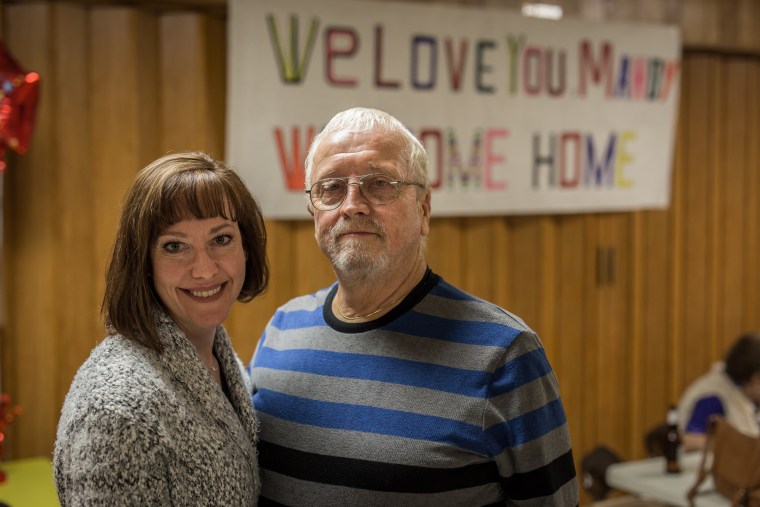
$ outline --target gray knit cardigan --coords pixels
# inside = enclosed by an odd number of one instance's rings
[[[218,328],[213,347],[228,387],[229,400],[213,379],[192,345],[168,315],[160,314],[155,320],[165,351],[159,354],[119,335],[110,336],[97,346],[75,376],[61,412],[54,452],[54,479],[62,506],[125,506],[148,505],[247,506],[256,505],[260,488],[256,447],[257,421],[239,360],[223,327]]]

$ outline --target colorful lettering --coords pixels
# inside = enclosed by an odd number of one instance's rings
[[[453,91],[458,91],[460,90],[466,62],[466,58],[468,45],[467,40],[461,40],[459,44],[459,51],[458,55],[454,55],[453,41],[447,38],[445,41],[445,45],[446,59],[449,71],[450,79],[450,86]]]
[[[508,129],[490,129],[486,131],[485,140],[484,173],[485,185],[488,190],[502,190],[506,188],[506,182],[500,181],[496,181],[492,178],[494,165],[502,164],[506,158],[494,152],[493,147],[495,138],[506,138],[508,134]]]
[[[338,58],[345,58],[355,56],[358,44],[358,35],[355,30],[349,28],[331,27],[326,30],[325,37],[325,72],[327,80],[332,85],[354,87],[357,85],[357,79],[352,77],[336,77],[333,68],[334,60]],[[346,47],[341,47],[338,41],[343,41]]]
[[[422,90],[435,89],[437,68],[437,41],[433,37],[425,36],[415,36],[412,41],[411,79],[413,88]],[[420,67],[419,56],[421,48],[426,46],[428,47],[428,58],[427,81],[423,81],[420,77],[419,68]]]
[[[623,171],[635,160],[628,149],[629,144],[636,136],[635,132],[625,131],[621,134],[611,133],[603,152],[598,156],[594,137],[590,134],[585,135],[577,131],[565,131],[548,134],[549,152],[543,152],[541,146],[541,135],[533,134],[533,151],[532,184],[534,190],[542,186],[542,167],[547,168],[544,185],[550,188],[571,189],[597,187],[631,188],[635,183]]]
[[[280,163],[280,168],[284,178],[286,187],[290,191],[302,191],[304,188],[305,176],[304,159],[309,147],[315,135],[315,128],[310,126],[305,129],[305,136],[304,143],[301,143],[301,129],[295,125],[291,130],[291,146],[289,150],[292,156],[288,157],[285,136],[282,129],[277,126],[274,130],[274,136]]]
[[[617,144],[617,154],[615,168],[615,186],[619,188],[629,188],[633,186],[633,181],[627,178],[624,173],[624,169],[635,160],[628,150],[628,143],[636,138],[635,132],[625,131],[618,136],[619,140]]]
[[[383,27],[379,24],[375,26],[375,38],[374,83],[379,88],[383,88],[396,89],[400,88],[400,83],[398,80],[390,81],[383,79],[381,69],[382,71],[383,53]]]
[[[477,42],[476,51],[476,58],[475,77],[476,89],[481,92],[486,93],[494,93],[494,88],[490,85],[486,85],[483,81],[483,75],[491,71],[491,66],[485,64],[485,51],[488,50],[494,49],[496,45],[494,41],[482,40]]]
[[[312,52],[316,39],[319,22],[318,18],[312,18],[309,29],[305,46],[301,57],[299,58],[300,47],[299,42],[298,18],[294,15],[290,17],[290,46],[287,55],[283,49],[277,30],[275,19],[273,15],[267,15],[267,26],[277,65],[279,69],[281,80],[287,84],[296,84],[302,82],[306,75]]]
[[[580,47],[580,79],[579,94],[584,97],[587,93],[587,81],[589,77],[595,84],[604,83],[605,95],[610,96],[612,87],[612,48],[610,43],[606,42],[602,44],[601,53],[598,60],[595,59],[592,51],[591,42],[587,40],[582,40]]]

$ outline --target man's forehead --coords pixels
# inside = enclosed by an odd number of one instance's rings
[[[364,131],[360,132],[350,131],[339,131],[328,135],[322,142],[319,149],[319,154],[324,157],[336,154],[343,154],[359,153],[367,151],[393,152],[398,150],[398,146],[393,141],[391,137],[380,132],[374,131]]]
[[[317,173],[318,179],[323,179],[329,177],[340,177],[354,175],[360,176],[365,174],[384,173],[392,176],[396,176],[396,164],[389,161],[371,161],[364,163],[351,163],[350,160],[346,159],[340,162],[330,163],[326,160],[324,164],[319,164]]]
[[[354,134],[349,133],[354,140],[343,137],[337,140],[330,136],[321,145],[315,157],[315,165],[318,173],[325,173],[338,171],[353,170],[360,172],[366,172],[375,169],[381,169],[387,172],[393,172],[397,164],[399,149],[393,144],[382,138],[370,139],[365,138],[357,139]]]

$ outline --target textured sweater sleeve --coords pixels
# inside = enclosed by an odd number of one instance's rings
[[[134,353],[119,342],[110,341],[97,348],[76,375],[65,401],[59,422],[53,460],[55,481],[62,506],[100,506],[167,505],[171,504],[167,463],[170,459],[165,433],[159,421],[167,401],[155,387],[154,381],[147,372],[147,364],[136,360]]]
[[[65,442],[56,448],[54,460],[54,474],[62,506],[100,506],[167,505],[171,504],[164,456],[160,455],[160,433],[154,425],[144,420],[140,411],[127,412],[116,406],[89,406],[89,411],[69,420],[62,429],[67,437],[58,441]]]

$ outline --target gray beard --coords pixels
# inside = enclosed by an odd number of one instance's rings
[[[332,241],[327,252],[334,270],[341,280],[355,282],[377,282],[387,277],[390,267],[390,259],[384,248],[373,252],[365,246],[361,244],[361,240],[350,240],[338,245]]]
[[[330,261],[337,276],[345,282],[375,282],[383,280],[387,275],[390,269],[390,256],[383,244],[377,251],[367,247],[364,241],[359,239],[347,239],[339,240],[340,235],[357,226],[373,231],[379,234],[382,241],[385,237],[385,232],[383,226],[368,217],[360,217],[347,221],[339,222],[330,230],[328,242],[324,250]]]

